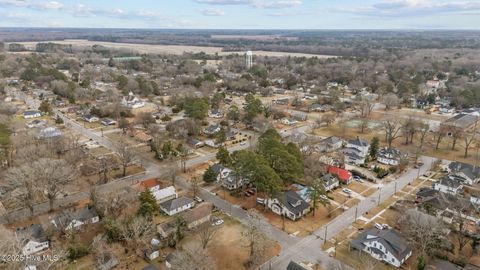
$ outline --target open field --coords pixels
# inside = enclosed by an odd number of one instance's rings
[[[223,52],[221,47],[192,46],[172,45],[160,45],[140,44],[124,43],[102,42],[84,40],[70,39],[72,40],[44,41],[40,43],[45,43],[50,42],[60,44],[76,46],[77,47],[98,45],[118,49],[125,49],[140,52],[138,53],[157,54],[169,54],[180,55],[185,52],[196,53],[204,52],[207,54],[214,54],[218,53],[220,56],[234,54],[238,53],[243,54],[244,52],[239,51]],[[289,56],[294,57],[310,57],[327,58],[334,57],[336,56],[310,54],[283,52],[257,51],[253,51],[253,54],[258,56],[279,57]],[[38,42],[17,42],[30,49],[34,49]]]

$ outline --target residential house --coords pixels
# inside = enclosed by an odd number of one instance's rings
[[[225,167],[221,164],[219,163],[217,163],[212,166],[213,171],[216,173],[217,177],[217,181],[219,182],[226,178],[230,174],[231,170]]]
[[[357,139],[347,141],[346,148],[352,148],[358,150],[358,155],[364,157],[367,155],[368,155],[369,151],[370,143],[366,140],[359,137],[355,138]]]
[[[30,128],[37,128],[45,126],[48,123],[44,120],[42,120],[36,119],[26,124],[27,127]]]
[[[406,157],[405,155],[400,152],[400,150],[392,148],[383,148],[378,151],[377,156],[377,161],[380,163],[388,165],[397,166],[402,158]]]
[[[322,176],[321,179],[323,182],[324,187],[326,192],[334,190],[335,188],[339,187],[339,180],[333,175],[329,173]]]
[[[168,187],[161,189],[156,190],[153,192],[152,193],[155,198],[157,202],[157,203],[161,204],[162,203],[179,197],[178,196],[177,194],[174,186],[168,186]]]
[[[35,137],[38,139],[51,139],[60,137],[62,134],[60,130],[58,128],[54,127],[48,127],[41,130],[40,131]]]
[[[192,147],[195,148],[199,148],[204,146],[205,145],[204,142],[201,141],[194,138],[188,138],[187,140],[187,144]]]
[[[351,246],[361,252],[364,252],[376,259],[390,264],[396,267],[400,267],[412,254],[412,250],[405,239],[398,234],[392,229],[386,229],[380,230],[376,228],[372,228],[361,233],[355,240],[351,241]]]
[[[22,252],[25,256],[34,254],[49,248],[49,241],[46,236],[42,226],[39,224],[30,224],[32,225],[16,229],[16,236],[23,240],[22,243],[25,243],[22,248]]]
[[[296,124],[298,121],[292,118],[285,118],[281,119],[281,122],[282,124],[290,126]]]
[[[310,111],[317,112],[326,112],[332,110],[332,106],[331,105],[323,104],[324,105],[315,103],[310,106]]]
[[[68,230],[76,229],[80,229],[84,225],[89,224],[93,224],[99,222],[99,217],[97,213],[94,208],[88,206],[78,209],[72,212],[70,211],[64,211],[53,218],[49,220],[56,228]]]
[[[314,94],[306,93],[305,93],[303,97],[303,99],[308,100],[314,100],[318,99],[318,96]]]
[[[214,110],[210,110],[208,114],[208,117],[213,118],[221,118],[225,115],[224,114],[221,110],[217,109],[212,109]]]
[[[121,102],[123,106],[134,109],[136,108],[140,108],[145,106],[145,103],[139,99],[131,92],[129,92],[128,96],[124,96]]]
[[[437,181],[433,183],[433,189],[436,190],[441,191],[439,192],[449,193],[453,195],[459,194],[463,189],[463,186],[461,182],[449,176],[444,176]]]
[[[215,125],[211,125],[204,129],[204,134],[209,135],[213,135],[220,131],[221,130],[221,126],[218,124],[213,124]]]
[[[349,164],[358,165],[356,166],[361,165],[365,163],[365,158],[367,157],[363,155],[363,153],[356,148],[345,148],[340,151],[344,154],[345,158],[345,162]]]
[[[275,99],[274,103],[280,105],[288,105],[289,103],[289,98],[280,98],[276,100]]]
[[[427,80],[426,85],[426,86],[430,88],[434,88],[436,89],[440,87],[441,83],[442,82],[436,79],[432,80]]]
[[[282,193],[278,196],[274,198],[267,199],[267,206],[275,213],[282,216],[285,216],[294,221],[300,218],[308,213],[310,209],[310,205],[301,197],[294,191],[290,190]]]
[[[187,210],[179,214],[181,215],[185,221],[188,229],[193,229],[206,222],[210,222],[211,218],[212,208],[213,210],[213,204],[209,202],[205,202],[198,204],[195,208]],[[175,232],[176,226],[176,218],[171,220],[157,225],[157,231],[160,236],[164,239],[168,238],[169,235]]]
[[[341,148],[343,144],[343,140],[340,138],[335,136],[331,136],[325,139],[321,142],[324,146],[324,151],[328,152],[335,151]]]
[[[169,215],[174,215],[178,213],[182,212],[193,207],[194,207],[195,203],[192,199],[185,197],[177,197],[179,198],[172,199],[164,202],[160,204],[160,209],[164,212]]]
[[[138,191],[142,191],[145,189],[149,189],[152,193],[161,189],[157,180],[158,179],[152,178],[150,179],[145,180],[141,181],[138,185],[139,185]]]
[[[290,263],[288,264],[286,269],[289,270],[312,270],[315,269],[311,267],[311,266],[301,262],[290,261]]]
[[[100,121],[98,120],[100,119],[96,116],[92,115],[85,115],[84,117],[83,115],[83,120],[86,122],[92,123]]]
[[[329,166],[327,170],[328,173],[333,175],[337,177],[339,181],[343,184],[348,184],[352,181],[353,177],[352,173],[350,171],[334,166]]]
[[[101,124],[105,126],[115,125],[117,122],[115,120],[108,118],[105,118],[101,119]]]
[[[466,163],[465,163],[454,161],[455,162],[451,162],[448,166],[448,170],[450,171],[450,174],[456,177],[460,180],[462,180],[463,183],[467,185],[472,185],[479,182],[480,180],[480,167]]]
[[[233,171],[230,171],[227,176],[222,179],[222,186],[227,189],[230,190],[234,190],[239,188],[243,186],[247,181],[242,177],[240,175]]]
[[[23,113],[23,115],[24,119],[37,118],[42,116],[41,112],[37,110],[28,110]]]

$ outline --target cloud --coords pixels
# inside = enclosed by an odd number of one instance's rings
[[[57,1],[41,1],[19,0],[0,0],[0,6],[9,7],[15,7],[32,9],[37,10],[59,10],[63,8],[63,4]]]
[[[389,0],[380,2],[370,5],[347,8],[338,8],[334,11],[345,13],[348,13],[356,15],[372,17],[381,17],[385,18],[392,17],[405,17],[426,16],[446,14],[467,14],[476,11],[480,11],[480,3],[477,1],[457,1],[453,0],[447,1],[435,0],[437,1],[421,0]]]
[[[303,0],[267,0],[269,1],[261,0],[194,0],[195,2],[203,4],[216,5],[246,5],[258,8],[269,9],[276,9],[289,8],[301,5]]]
[[[199,11],[205,16],[224,16],[225,14],[226,13],[222,10],[217,8],[206,8],[208,9],[203,9]]]

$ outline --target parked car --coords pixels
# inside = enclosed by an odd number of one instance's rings
[[[374,227],[380,230],[383,230],[384,228],[381,224],[377,223],[376,222],[374,226],[376,226]]]
[[[246,141],[241,141],[243,142],[240,142],[241,147],[242,146],[246,145]]]
[[[342,191],[345,193],[350,195],[351,193],[352,195],[352,191],[350,189],[346,188],[345,187]]]
[[[212,226],[218,226],[224,223],[224,220],[222,219],[217,218],[212,222]]]
[[[390,229],[391,227],[387,224],[382,224],[383,229]]]
[[[203,202],[203,199],[199,198],[201,197],[195,196],[194,200],[199,203]]]

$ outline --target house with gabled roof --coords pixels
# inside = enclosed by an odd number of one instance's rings
[[[321,179],[323,183],[326,192],[331,191],[339,186],[339,182],[338,178],[333,175],[329,173],[322,176]]]
[[[191,199],[187,197],[177,197],[179,198],[172,199],[164,202],[160,204],[160,209],[164,212],[169,215],[174,215],[178,213],[182,212],[191,208],[194,207],[195,203],[194,200]]]
[[[272,211],[278,215],[285,216],[294,221],[299,219],[308,213],[310,209],[310,205],[298,194],[292,190],[283,192],[274,198],[267,199],[267,205]]]
[[[52,223],[54,227],[67,230],[80,229],[83,225],[88,224],[93,224],[99,222],[99,216],[95,210],[95,209],[89,206],[87,206],[82,208],[71,211],[64,211],[60,213],[54,217],[50,219],[50,223]]]
[[[365,252],[377,260],[383,261],[396,267],[400,267],[412,254],[412,250],[405,239],[398,234],[392,229],[384,229],[380,230],[376,228],[372,228],[363,232],[355,239],[351,242],[351,246],[361,252]]]
[[[400,150],[392,148],[383,148],[378,151],[377,156],[377,161],[380,163],[387,165],[397,166],[400,162],[401,159],[406,157],[407,156],[400,151]]]
[[[432,184],[433,188],[433,189],[438,190],[438,191],[455,195],[459,193],[463,190],[463,186],[462,183],[454,178],[447,175],[441,178],[437,181]]]
[[[345,184],[349,184],[352,181],[353,177],[352,173],[349,171],[345,169],[340,168],[335,166],[329,166],[327,170],[328,173],[333,175],[337,177],[341,183]]]
[[[454,161],[449,164],[448,169],[449,170],[451,175],[453,175],[464,182],[464,184],[468,185],[472,185],[479,182],[480,180],[480,167],[466,163],[458,162],[459,161]]]
[[[49,241],[46,236],[43,227],[39,224],[31,224],[30,226],[22,227],[16,229],[16,236],[22,239],[22,243],[25,243],[22,248],[23,255],[31,255],[47,249],[49,248]]]

